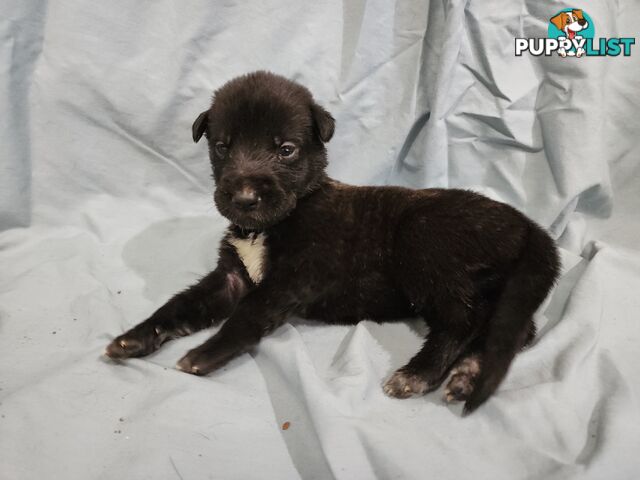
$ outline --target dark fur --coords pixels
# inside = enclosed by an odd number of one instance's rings
[[[215,205],[233,223],[221,244],[218,267],[195,285],[173,297],[150,318],[114,340],[105,353],[114,358],[142,356],[153,352],[166,340],[200,330],[228,317],[227,321],[213,337],[181,359],[177,367],[190,373],[206,374],[222,366],[232,358],[256,345],[260,339],[294,315],[330,323],[353,324],[363,319],[394,320],[419,315],[427,322],[431,330],[421,350],[387,382],[384,391],[399,398],[436,389],[456,365],[466,366],[455,370],[446,398],[466,401],[465,412],[473,411],[493,393],[503,379],[514,356],[535,334],[532,316],[547,295],[558,274],[559,264],[555,243],[541,228],[511,207],[470,191],[437,189],[413,190],[397,187],[353,187],[335,182],[325,175],[326,155],[324,144],[333,136],[334,122],[330,114],[316,104],[306,88],[280,77],[262,71],[232,80],[217,91],[210,109],[199,116],[193,127],[194,140],[207,136],[216,186]],[[266,250],[262,280],[253,282],[233,242],[264,238]],[[284,159],[283,142],[292,142],[298,149],[294,156]],[[470,358],[481,368],[467,375]],[[241,202],[245,193],[250,196],[251,206]]]

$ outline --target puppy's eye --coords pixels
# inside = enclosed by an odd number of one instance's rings
[[[226,145],[222,142],[217,142],[214,148],[215,152],[219,157],[224,158],[226,155],[228,151],[228,146]]]
[[[296,153],[297,149],[295,145],[289,142],[284,142],[279,148],[279,155],[284,158],[287,158],[292,156]]]

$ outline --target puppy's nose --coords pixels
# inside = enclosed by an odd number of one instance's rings
[[[578,21],[579,25],[583,26],[588,22],[584,19],[579,19]]]
[[[255,190],[248,187],[244,187],[243,189],[237,192],[233,195],[232,200],[233,205],[244,210],[252,210],[256,208],[260,200]]]

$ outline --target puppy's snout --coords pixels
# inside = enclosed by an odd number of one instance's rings
[[[256,191],[253,188],[245,186],[240,190],[234,193],[231,201],[234,206],[243,210],[251,210],[255,209],[258,205],[260,198]]]
[[[579,19],[578,22],[580,26],[585,26],[587,22],[585,19]]]

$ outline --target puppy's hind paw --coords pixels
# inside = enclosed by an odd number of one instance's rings
[[[443,400],[447,403],[465,401],[473,391],[473,384],[467,376],[463,375],[454,375],[449,382],[444,391]]]
[[[473,391],[477,377],[480,371],[480,367],[478,359],[474,357],[468,357],[461,362],[457,367],[452,370],[450,379],[444,391],[443,400],[448,403],[463,401],[467,400]]]
[[[400,369],[393,374],[385,383],[383,386],[383,390],[388,396],[396,398],[407,398],[411,396],[423,395],[428,391],[429,386],[426,380],[417,374],[407,372],[402,369]]]

